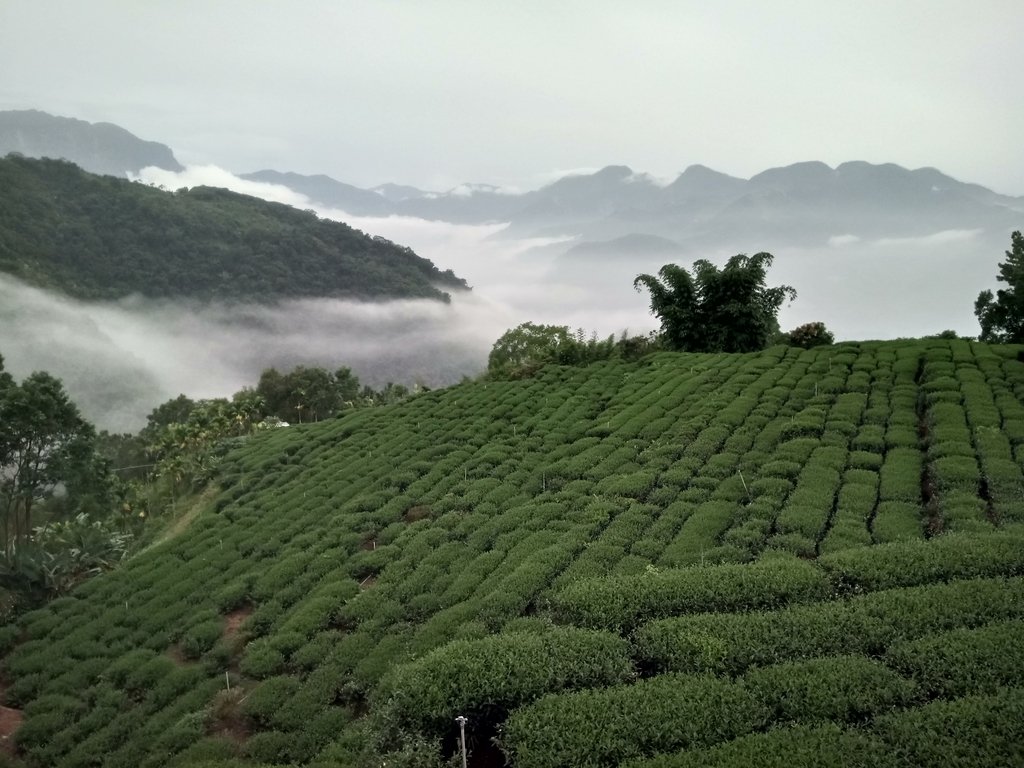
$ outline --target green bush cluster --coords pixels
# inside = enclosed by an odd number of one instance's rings
[[[713,678],[669,675],[641,681],[633,685],[549,696],[514,712],[505,725],[501,738],[502,747],[513,765],[527,765],[542,768],[571,765],[614,766],[627,760],[672,750],[711,745],[757,729],[768,721],[769,711],[740,685]]]
[[[722,565],[663,571],[652,571],[636,576],[622,576],[583,580],[572,583],[554,597],[553,604],[557,616],[564,621],[590,627],[623,631],[650,620],[683,614],[719,611],[737,611],[778,607],[789,603],[823,599],[829,595],[830,585],[824,573],[812,564],[792,558],[778,558],[746,565]]]
[[[880,717],[874,722],[872,732],[888,745],[899,765],[919,767],[966,768],[1022,765],[1024,761],[1024,688],[1008,688],[987,696],[972,696],[952,701],[942,701]]]
[[[250,737],[238,750],[244,761],[394,762],[449,748],[455,709],[474,707],[487,728],[562,685],[543,675],[613,655],[622,677],[580,677],[571,687],[614,685],[663,669],[748,676],[732,683],[757,706],[759,728],[787,715],[809,723],[813,707],[853,721],[901,701],[901,687],[872,657],[922,683],[919,690],[971,691],[971,671],[987,664],[985,626],[1022,619],[1011,466],[1024,466],[1024,372],[1013,349],[931,340],[845,344],[809,350],[777,347],[756,355],[653,354],[637,364],[607,359],[585,369],[546,367],[527,380],[468,383],[326,422],[261,433],[223,458],[225,491],[185,531],[24,619],[4,636],[5,704],[26,708],[24,759],[38,765],[163,765],[223,754],[223,674],[246,701],[237,708]],[[517,667],[492,660],[497,648],[530,648],[564,632],[585,632],[603,652],[567,651],[541,674],[541,652],[508,652]],[[964,661],[961,669],[936,650],[935,669],[911,666],[900,646],[949,632]],[[925,507],[922,477],[960,457],[975,460],[978,487],[933,484],[935,503]],[[945,503],[971,495],[974,530],[940,535]],[[931,407],[960,436],[935,442],[919,430]],[[453,682],[472,658],[499,671],[478,676],[471,691]],[[630,630],[635,646],[614,635],[552,625],[553,620]],[[869,730],[818,735],[823,744],[878,737]],[[764,692],[788,690],[772,664],[782,664],[793,687],[785,703]],[[706,746],[680,723],[675,744]],[[610,731],[625,739],[633,726],[628,711]],[[645,712],[659,712],[659,686],[649,690]],[[649,755],[642,745],[621,754]]]
[[[886,655],[887,662],[915,680],[930,695],[952,698],[969,694],[991,694],[1004,687],[1018,687],[1024,685],[1024,622],[1016,620],[996,623],[975,628],[960,628],[903,642],[890,647]]]
[[[771,612],[706,614],[653,621],[636,632],[636,651],[643,660],[660,670],[688,672],[740,673],[752,666],[832,654],[879,654],[899,640],[921,637],[929,633],[1024,616],[1024,581],[1017,579],[981,579],[953,582],[949,584],[877,592],[841,601],[803,606],[798,605]]]
[[[904,541],[839,552],[821,557],[819,561],[840,589],[861,590],[879,590],[959,579],[982,577],[1024,575],[1024,529],[1014,528],[974,535],[951,534],[927,540]]]
[[[851,731],[834,724],[809,726],[803,725],[778,727],[765,732],[746,735],[717,746],[680,752],[624,763],[624,768],[777,768],[895,768],[910,768],[895,757],[889,745],[864,733]]]
[[[434,650],[420,659],[399,666],[384,679],[374,694],[373,703],[397,723],[421,730],[443,731],[459,714],[472,717],[494,716],[550,693],[568,689],[621,683],[631,678],[633,669],[626,642],[615,635],[567,627],[536,633],[508,633],[475,640],[454,641]]]

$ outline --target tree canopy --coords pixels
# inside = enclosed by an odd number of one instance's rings
[[[834,344],[834,334],[827,329],[824,323],[817,321],[804,324],[782,335],[782,340],[791,346],[807,349],[817,346]]]
[[[19,383],[3,370],[3,360],[0,356],[0,548],[0,624],[15,610],[29,606],[45,595],[55,594],[70,588],[83,574],[106,568],[124,554],[123,543],[116,528],[119,521],[110,519],[118,489],[108,461],[97,452],[95,428],[83,419],[58,379],[44,372],[35,372]]]
[[[645,288],[650,292],[652,312],[661,320],[662,341],[669,348],[684,351],[711,352],[749,352],[764,348],[778,332],[777,312],[784,301],[796,299],[796,291],[790,286],[766,287],[766,273],[773,260],[771,253],[761,252],[751,256],[741,254],[731,257],[722,269],[706,260],[699,260],[693,263],[693,273],[675,264],[665,264],[656,276],[641,273],[633,282],[637,290]]]
[[[495,379],[527,377],[545,365],[551,363],[563,365],[580,366],[615,357],[637,359],[657,348],[652,336],[630,336],[624,331],[618,340],[612,335],[602,339],[593,331],[589,335],[581,327],[572,332],[568,326],[543,325],[526,322],[505,332],[493,345],[488,359],[488,376]]]
[[[12,559],[33,531],[35,505],[60,491],[84,504],[89,498],[106,491],[107,468],[94,452],[95,430],[81,416],[66,394],[60,381],[45,372],[35,372],[19,384],[6,374],[0,373],[0,517],[4,559]]]
[[[1005,252],[1006,260],[999,264],[998,280],[1007,284],[1008,288],[998,289],[994,297],[991,290],[981,291],[975,303],[975,313],[981,327],[979,338],[982,342],[999,343],[1024,343],[1024,236],[1019,230],[1011,234],[1011,250]]]

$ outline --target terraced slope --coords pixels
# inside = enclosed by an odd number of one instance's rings
[[[29,766],[150,766],[202,764],[424,765],[456,750],[457,715],[469,717],[471,764],[524,766],[857,765],[1021,765],[1024,753],[1024,367],[1013,348],[937,341],[846,344],[806,351],[778,347],[756,355],[659,354],[636,364],[610,361],[582,369],[548,367],[532,380],[465,384],[327,423],[282,429],[254,439],[229,459],[221,496],[187,531],[5,631],[4,702],[26,718],[12,738],[18,756]]]

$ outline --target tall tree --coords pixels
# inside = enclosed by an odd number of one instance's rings
[[[344,367],[333,373],[318,367],[299,366],[284,375],[274,368],[264,370],[254,391],[266,401],[266,413],[290,422],[314,422],[334,417],[340,411],[353,406],[360,395],[360,382],[350,368]]]
[[[0,373],[0,508],[4,556],[9,560],[32,532],[34,506],[59,490],[80,499],[103,494],[103,488],[109,486],[109,471],[106,463],[98,458],[95,451],[95,430],[81,416],[66,394],[60,381],[45,372],[35,372],[18,385]]]
[[[770,253],[761,252],[749,257],[743,254],[732,256],[721,270],[706,259],[694,262],[692,275],[684,268],[671,263],[663,266],[657,276],[642,273],[633,282],[637,290],[645,288],[650,292],[652,312],[662,321],[662,340],[670,348],[685,351],[700,351],[749,352],[764,348],[778,332],[777,313],[784,301],[796,299],[796,291],[790,286],[766,287],[766,276],[774,258]]]
[[[573,338],[567,326],[544,325],[525,322],[514,328],[507,331],[495,342],[489,355],[488,370],[492,375],[515,375],[519,373],[528,372],[530,368],[557,360],[559,352],[573,345]]]
[[[980,293],[975,303],[975,313],[981,327],[980,341],[997,343],[1024,343],[1024,237],[1020,231],[1014,231],[1011,236],[1011,250],[1005,252],[1006,260],[999,265],[998,280],[1007,284],[1009,288],[997,290],[995,297],[990,289]]]

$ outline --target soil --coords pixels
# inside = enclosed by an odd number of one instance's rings
[[[229,640],[237,636],[241,626],[244,622],[253,612],[252,606],[243,606],[230,613],[225,616],[225,624],[223,632],[223,639]]]
[[[178,644],[174,644],[167,649],[166,654],[178,667],[183,667],[189,664],[191,662],[185,657],[181,648]]]
[[[238,745],[243,744],[250,734],[246,723],[240,711],[240,707],[246,696],[241,689],[236,688],[230,691],[221,691],[216,695],[213,707],[213,715],[209,733],[214,736],[219,737]]]
[[[405,522],[410,523],[429,517],[431,513],[431,511],[429,507],[425,505],[416,505],[409,508],[406,512],[403,518]]]
[[[211,735],[219,737],[238,745],[244,744],[249,735],[248,730],[242,720],[233,718],[229,721],[220,723],[214,728]]]
[[[364,578],[360,583],[359,587],[363,590],[371,588],[375,584],[377,580],[376,574],[372,574]]]
[[[23,720],[23,716],[20,710],[3,706],[0,706],[0,750],[12,755],[14,752],[14,745],[11,738],[20,726]]]

